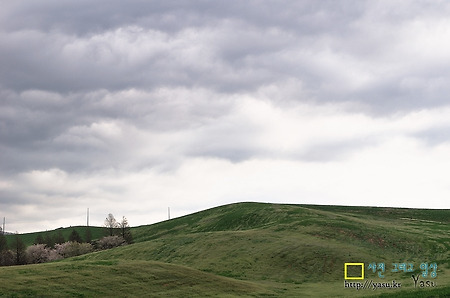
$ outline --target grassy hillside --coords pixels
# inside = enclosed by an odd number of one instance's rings
[[[88,229],[91,234],[91,238],[92,240],[101,238],[105,236],[107,232],[105,229],[106,228],[98,227],[74,226],[76,227],[63,228],[59,228],[54,230],[39,232],[19,234],[17,236],[21,238],[25,245],[28,246],[34,244],[38,236],[40,236],[45,239],[48,236],[54,238],[60,231],[67,242],[69,237],[73,230],[77,231],[78,233],[85,242],[86,238],[86,234]],[[5,235],[9,246],[13,241],[16,236],[17,235]]]
[[[239,203],[219,207],[152,225],[133,228],[134,244],[106,251],[98,252],[50,264],[5,268],[0,268],[0,272],[8,275],[14,281],[10,288],[0,287],[0,293],[9,295],[17,292],[26,296],[24,285],[33,290],[32,295],[49,294],[42,283],[60,289],[54,296],[78,294],[90,296],[110,296],[111,291],[121,296],[133,295],[140,296],[144,293],[166,294],[182,296],[184,290],[190,296],[230,295],[235,296],[337,296],[403,295],[407,297],[419,295],[435,297],[450,295],[450,210],[427,210],[387,208]],[[402,283],[402,289],[359,290],[344,288],[344,264],[349,262],[385,263],[386,267],[385,278],[381,279],[374,273],[366,269],[366,278],[378,282],[388,282],[395,280]],[[425,289],[415,289],[411,274],[420,274],[418,266],[423,262],[436,262],[438,266],[437,278],[429,279],[438,285]],[[392,263],[414,263],[415,271],[411,273],[391,272]],[[61,275],[66,276],[68,284],[60,286],[44,278]],[[102,276],[100,281],[91,277]],[[108,284],[113,285],[106,289],[101,289]]]
[[[249,294],[264,295],[268,291],[256,283],[235,280],[211,274],[183,266],[149,261],[125,261],[121,260],[103,261],[79,261],[58,262],[43,264],[1,268],[1,273],[8,277],[8,282],[2,282],[0,289],[1,295],[21,297],[63,297],[72,296],[81,297],[85,296],[118,297],[130,296],[134,297],[201,296],[221,295],[244,296]]]

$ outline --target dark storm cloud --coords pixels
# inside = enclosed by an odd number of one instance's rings
[[[299,1],[281,4],[277,1],[254,2],[206,1],[180,1],[167,3],[160,1],[123,1],[75,2],[43,1],[38,3],[16,1],[6,3],[1,18],[2,45],[0,51],[2,66],[0,77],[3,88],[19,92],[30,89],[40,89],[58,92],[64,96],[69,92],[104,89],[117,90],[136,88],[151,90],[163,86],[194,88],[201,87],[229,94],[254,91],[261,87],[295,78],[304,90],[296,99],[301,101],[340,102],[350,101],[363,103],[373,112],[383,113],[444,104],[447,87],[443,84],[449,77],[448,65],[442,64],[443,59],[433,59],[434,51],[443,52],[449,47],[444,43],[448,5],[433,3],[425,6],[420,2],[409,3],[407,7],[400,2],[344,1]],[[437,32],[438,36],[422,45],[421,38]]]
[[[277,1],[170,1],[126,1],[109,0],[111,1],[74,1],[70,2],[50,1],[30,2],[24,1],[4,2],[5,9],[2,14],[2,27],[9,31],[25,30],[30,28],[49,32],[54,31],[82,35],[111,30],[124,26],[135,25],[167,32],[179,31],[187,27],[201,27],[207,25],[213,25],[222,19],[240,19],[261,28],[276,26],[296,30],[303,27],[304,32],[315,34],[322,31],[337,30],[340,24],[347,22],[347,16],[354,17],[360,15],[363,11],[365,4],[361,2],[346,1],[338,3],[331,1],[312,2],[308,1],[299,1],[288,3],[281,3]],[[337,26],[330,28],[325,21],[332,22]]]
[[[4,46],[0,48],[1,57],[6,57],[1,77],[4,87],[16,90],[33,89],[53,90],[63,92],[86,89],[90,90],[102,88],[117,90],[133,87],[152,88],[162,85],[204,86],[226,92],[248,90],[293,76],[307,80],[314,75],[302,61],[311,57],[294,57],[296,62],[279,55],[290,48],[294,53],[324,37],[332,36],[333,32],[345,35],[348,28],[348,21],[362,13],[363,6],[339,4],[332,2],[311,3],[306,1],[282,6],[279,2],[237,2],[181,1],[169,4],[158,1],[149,2],[133,1],[125,3],[118,1],[97,2],[94,8],[91,3],[82,1],[65,3],[50,1],[34,4],[20,2],[6,3],[9,8],[4,11],[2,21]],[[143,57],[136,59],[120,49],[121,44],[130,51],[142,50]],[[152,48],[152,44],[160,44],[159,48]]]

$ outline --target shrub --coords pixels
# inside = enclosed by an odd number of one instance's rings
[[[64,243],[55,245],[55,252],[63,258],[66,258],[88,253],[93,251],[93,247],[92,245],[88,243],[84,243],[72,242],[69,241]]]
[[[79,243],[78,248],[78,252],[81,256],[81,254],[86,254],[92,252],[93,252],[94,248],[92,244],[88,243]]]
[[[34,263],[32,264],[39,263],[43,263],[49,261],[50,251],[51,250],[47,248],[46,249],[45,244],[37,244],[29,246],[26,250],[26,256],[28,263]]]
[[[125,241],[123,237],[119,236],[106,236],[108,237],[104,237],[97,241],[97,248],[102,250],[104,249],[108,249],[120,246],[125,244]]]
[[[52,261],[63,259],[63,256],[58,253],[56,249],[52,249],[49,251],[49,255],[48,260],[49,262]]]
[[[34,264],[48,262],[89,253],[94,251],[94,246],[89,243],[81,243],[73,241],[69,241],[59,244],[55,244],[53,248],[48,246],[45,244],[34,244],[25,249],[23,244],[17,236],[14,243],[14,250],[10,250],[4,249],[0,251],[0,266],[10,266],[10,265],[31,263]],[[128,244],[122,236],[108,236],[94,242],[97,249],[104,250]]]

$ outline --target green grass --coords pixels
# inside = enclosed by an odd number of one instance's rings
[[[264,287],[254,283],[239,281],[211,274],[183,266],[151,261],[83,261],[58,262],[36,265],[31,265],[16,267],[2,268],[1,272],[8,278],[0,287],[0,294],[12,297],[22,297],[26,296],[35,297],[43,296],[48,297],[90,297],[94,296],[113,297],[136,296],[134,297],[183,296],[235,295],[241,296],[270,294],[272,292]]]
[[[24,296],[54,295],[59,296],[108,296],[112,293],[119,296],[148,296],[148,292],[155,295],[186,296],[268,296],[299,297],[332,296],[339,297],[404,295],[400,297],[445,297],[450,295],[450,210],[435,210],[390,208],[241,203],[222,206],[156,224],[132,228],[135,244],[81,256],[49,264],[0,268],[0,274],[7,276],[13,285],[0,286],[0,294]],[[366,278],[379,282],[397,281],[402,283],[402,289],[357,290],[344,288],[344,266],[345,262],[385,262],[387,269],[384,279],[377,278],[377,274],[366,270]],[[428,289],[415,289],[410,273],[389,272],[394,263],[412,262],[418,267],[421,262],[438,262],[437,287]],[[53,284],[57,292],[47,292]],[[47,276],[55,277],[57,281],[48,280]],[[157,276],[153,280],[146,276]],[[57,286],[63,279],[64,285]]]
[[[54,230],[39,232],[19,234],[18,235],[27,247],[28,246],[34,244],[36,240],[39,235],[45,239],[46,236],[49,235],[54,238],[60,231],[64,237],[67,242],[69,237],[73,230],[77,231],[83,240],[86,240],[86,233],[88,228],[91,233],[91,240],[99,239],[105,236],[107,232],[104,227],[96,227],[76,226],[73,227],[63,228],[59,228]],[[16,235],[6,235],[6,240],[7,238],[8,245],[11,245]]]

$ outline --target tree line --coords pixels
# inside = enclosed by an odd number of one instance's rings
[[[108,216],[105,220],[104,224],[106,236],[99,239],[92,240],[91,230],[87,226],[84,241],[77,230],[73,229],[66,241],[65,237],[60,230],[55,236],[48,233],[44,236],[39,233],[35,240],[34,244],[27,247],[18,234],[15,235],[12,242],[8,245],[7,240],[4,234],[0,232],[0,266],[23,265],[23,264],[42,263],[83,254],[95,251],[107,249],[123,245],[132,243],[133,239],[130,227],[126,218],[124,216],[121,221],[117,221],[112,214],[108,214]]]

